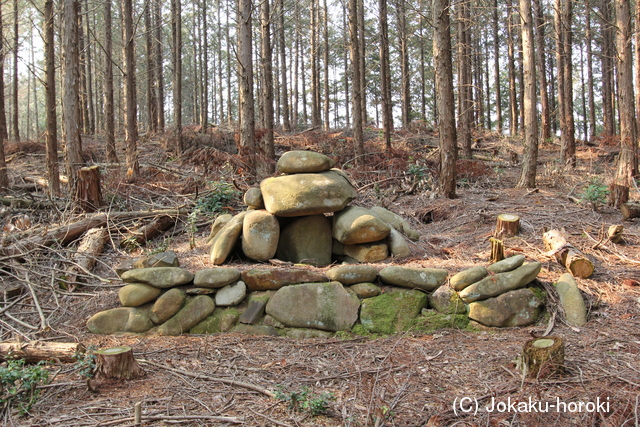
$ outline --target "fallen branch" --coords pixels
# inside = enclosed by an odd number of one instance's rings
[[[107,228],[95,228],[87,231],[76,252],[73,256],[75,263],[68,268],[65,281],[72,286],[78,282],[79,276],[82,272],[90,272],[95,265],[97,256],[102,253],[108,240],[109,234]]]
[[[171,421],[175,422],[197,420],[238,424],[243,424],[245,420],[235,417],[214,416],[208,415],[184,415],[180,416],[159,415],[155,416],[142,416],[140,421]],[[97,427],[102,427],[135,421],[135,417],[128,417],[102,422],[94,425]]]
[[[8,357],[23,359],[30,363],[45,360],[52,360],[56,359],[65,363],[71,363],[77,361],[76,356],[80,354],[84,351],[83,345],[79,343],[68,343],[40,341],[32,341],[28,342],[0,342],[0,357],[4,359]]]

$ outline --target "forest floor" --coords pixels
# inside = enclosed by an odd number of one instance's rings
[[[113,269],[123,260],[167,249],[177,252],[182,266],[193,271],[210,266],[205,243],[211,218],[201,217],[189,224],[185,218],[171,230],[145,246],[124,250],[117,245],[119,235],[141,224],[132,221],[110,224],[112,239],[91,275],[83,275],[84,285],[71,290],[61,287],[59,278],[69,266],[75,245],[39,248],[24,255],[18,265],[15,257],[0,257],[0,280],[3,290],[18,282],[31,288],[14,303],[0,302],[0,340],[78,341],[90,349],[129,344],[147,375],[130,381],[92,379],[90,388],[80,373],[85,363],[45,365],[53,378],[24,416],[3,400],[1,424],[8,426],[132,426],[135,403],[142,402],[143,425],[246,426],[638,426],[640,415],[640,220],[624,221],[624,241],[616,246],[602,238],[609,225],[622,223],[621,212],[606,205],[599,192],[613,174],[615,146],[597,140],[595,146],[579,146],[577,168],[567,171],[559,161],[559,146],[550,142],[541,146],[536,189],[515,189],[522,149],[518,141],[492,134],[475,135],[474,159],[458,161],[458,198],[451,200],[436,197],[433,191],[438,156],[436,135],[430,132],[395,134],[392,154],[384,152],[377,130],[369,130],[364,159],[355,159],[349,133],[304,132],[277,136],[277,154],[293,149],[313,149],[329,155],[354,178],[360,197],[353,202],[366,207],[382,205],[406,218],[422,237],[411,245],[411,258],[381,262],[447,269],[451,274],[489,261],[489,239],[499,213],[515,213],[521,217],[521,234],[504,240],[506,254],[521,253],[544,264],[538,280],[547,291],[547,313],[536,325],[520,328],[411,330],[396,336],[358,336],[299,340],[229,334],[166,336],[97,336],[85,330],[86,319],[98,311],[118,306],[117,291],[121,285]],[[102,165],[103,192],[109,211],[141,211],[192,205],[214,181],[226,180],[242,190],[255,182],[236,153],[232,134],[216,129],[204,136],[188,131],[188,149],[180,161],[168,155],[159,139],[143,137],[140,142],[142,178],[129,184],[122,166],[105,165],[102,141],[85,138],[83,146],[90,162]],[[55,210],[0,206],[0,220],[4,226],[0,247],[48,227],[79,221],[83,216],[70,210],[64,199],[48,200],[43,190],[24,178],[44,172],[44,149],[41,143],[21,143],[8,146],[9,172],[14,185],[9,195],[31,201],[54,202]],[[570,242],[595,264],[595,275],[577,281],[589,309],[589,322],[581,328],[567,326],[552,285],[565,270],[545,253],[541,233],[551,228],[564,229]],[[514,362],[527,340],[546,331],[565,340],[566,372],[542,379],[524,379]],[[234,258],[230,264],[247,269],[248,261]],[[587,189],[594,204],[583,201]],[[640,198],[636,187],[630,197]],[[246,387],[248,383],[267,393]]]

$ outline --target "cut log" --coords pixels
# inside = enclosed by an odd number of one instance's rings
[[[634,202],[630,202],[624,203],[620,206],[620,209],[624,219],[626,220],[634,218],[640,218],[640,202]]]
[[[127,346],[121,346],[97,350],[93,353],[96,355],[96,375],[106,378],[125,379],[131,379],[146,375],[133,356],[132,348]]]
[[[81,168],[77,172],[77,183],[76,188],[75,201],[84,212],[94,212],[103,205],[101,189],[99,166],[95,166]]]
[[[0,255],[17,257],[33,249],[58,243],[64,246],[77,239],[88,230],[94,228],[104,227],[108,225],[109,221],[118,221],[129,220],[137,218],[152,218],[158,216],[183,216],[188,214],[187,209],[164,209],[166,210],[150,211],[122,212],[105,214],[97,214],[83,220],[70,224],[61,226],[44,233],[40,230],[33,234],[5,247],[0,247]]]
[[[46,341],[33,341],[31,342],[4,342],[0,343],[0,357],[4,360],[11,358],[24,359],[29,363],[36,363],[40,361],[53,360],[58,360],[65,363],[71,363],[77,361],[77,356],[84,352],[84,346],[79,343],[45,342]]]
[[[520,229],[520,220],[519,216],[511,214],[500,214],[497,218],[496,227],[494,233],[494,237],[499,238],[514,236],[518,234]]]
[[[171,216],[166,215],[155,217],[152,221],[126,236],[120,243],[120,247],[129,249],[144,245],[147,241],[152,239],[161,234],[176,224],[176,218]]]
[[[522,368],[528,378],[545,378],[554,373],[560,373],[564,371],[564,343],[561,337],[551,337],[538,338],[532,339],[526,342],[523,348],[522,359],[523,364]]]
[[[610,206],[617,207],[621,208],[623,204],[627,203],[629,199],[629,186],[611,183],[609,187],[609,202]]]
[[[579,251],[569,243],[559,230],[549,230],[543,234],[542,239],[549,256],[553,255],[560,264],[564,265],[567,269],[574,277],[585,278],[589,277],[593,274],[594,268],[593,263],[588,259]]]
[[[621,242],[624,228],[623,225],[611,225],[609,228],[607,233],[609,242],[616,243],[616,244]]]
[[[490,238],[491,252],[490,263],[493,264],[504,259],[505,258],[504,253],[504,248],[503,241],[495,238]]]
[[[90,272],[96,264],[97,256],[102,253],[106,244],[109,239],[109,234],[107,228],[95,228],[87,231],[79,245],[77,250],[73,257],[75,264],[68,269],[65,281],[70,287],[80,283],[78,279],[78,275],[84,272]]]

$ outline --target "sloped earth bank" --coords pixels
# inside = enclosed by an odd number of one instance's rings
[[[592,175],[611,177],[613,147],[580,147],[578,169],[566,172],[557,164],[558,146],[542,146],[537,190],[513,189],[519,170],[512,153],[521,153],[520,145],[492,135],[478,135],[480,160],[460,162],[459,198],[451,201],[430,197],[436,156],[434,135],[398,135],[393,156],[384,155],[375,141],[368,143],[368,166],[353,166],[349,135],[308,133],[278,138],[279,152],[306,147],[332,155],[351,175],[359,186],[358,205],[382,204],[409,219],[423,237],[411,247],[413,256],[398,263],[408,266],[445,268],[452,274],[468,267],[486,264],[489,256],[489,239],[499,213],[520,214],[522,234],[505,240],[506,254],[521,253],[544,264],[538,279],[547,291],[548,314],[536,325],[524,328],[461,330],[450,325],[434,330],[424,323],[399,336],[377,337],[349,336],[325,339],[294,339],[226,334],[175,337],[99,336],[86,332],[85,320],[96,311],[117,306],[118,281],[112,267],[124,259],[167,248],[177,252],[183,267],[193,270],[209,267],[204,241],[208,232],[204,218],[195,237],[196,247],[191,249],[185,223],[145,247],[131,252],[109,247],[84,287],[71,291],[61,290],[55,278],[65,269],[72,248],[41,249],[26,255],[23,265],[49,328],[38,332],[41,320],[30,292],[4,312],[37,329],[33,330],[0,313],[2,339],[77,341],[98,348],[130,344],[147,375],[131,381],[93,380],[90,392],[76,365],[55,363],[50,368],[55,377],[26,417],[4,409],[2,424],[9,426],[133,426],[134,404],[142,402],[143,425],[356,426],[469,426],[484,425],[545,426],[626,426],[640,424],[640,273],[640,228],[637,220],[625,222],[624,245],[601,242],[602,229],[622,221],[619,211],[601,205],[596,212],[588,204],[577,204],[567,196],[579,197]],[[206,180],[233,179],[240,188],[249,183],[241,161],[223,151],[224,134],[217,130],[210,137],[217,149],[196,140],[184,163],[171,161],[156,140],[142,142],[144,178],[129,185],[119,169],[104,168],[104,188],[111,210],[140,210],[181,205],[194,199],[197,186],[202,190]],[[595,263],[595,275],[577,281],[589,308],[589,322],[580,330],[566,325],[551,285],[565,270],[545,254],[541,236],[547,228],[565,228],[571,242]],[[566,340],[566,373],[543,379],[523,379],[514,362],[526,341],[547,331]],[[40,148],[26,144],[11,151],[10,173],[15,183],[43,167]],[[30,216],[34,228],[37,224],[77,220],[69,211],[56,212],[22,211]],[[20,281],[12,259],[0,258],[2,289]],[[86,140],[87,150],[96,162],[103,161],[100,143]],[[304,402],[328,403],[325,415],[313,415]],[[243,269],[247,261],[234,259],[231,264]],[[2,212],[3,226],[9,218],[7,207]],[[10,239],[15,232],[6,230],[2,238]]]

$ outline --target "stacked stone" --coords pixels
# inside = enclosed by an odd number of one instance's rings
[[[278,160],[277,169],[281,175],[263,180],[259,188],[252,188],[245,193],[244,200],[250,210],[234,215],[222,215],[215,220],[210,237],[210,260],[215,265],[223,264],[235,248],[240,248],[247,258],[257,261],[266,261],[275,258],[285,261],[318,265],[328,265],[335,259],[344,261],[365,263],[382,261],[390,255],[398,258],[409,256],[411,252],[404,236],[417,241],[419,236],[404,219],[392,212],[378,206],[370,210],[355,206],[347,206],[357,195],[355,188],[345,173],[335,168],[333,160],[322,154],[309,151],[289,151]]]
[[[175,255],[161,254],[117,269],[124,283],[118,295],[122,306],[97,313],[88,320],[87,327],[91,332],[103,334],[126,333],[143,333],[167,335],[177,335],[188,332],[199,333],[233,332],[301,337],[326,336],[338,331],[350,331],[357,323],[370,333],[393,333],[405,330],[427,305],[427,295],[447,281],[447,271],[440,269],[391,266],[378,270],[373,266],[357,264],[334,267],[325,272],[310,268],[257,268],[241,271],[234,268],[218,267],[200,270],[194,274],[179,267]],[[378,282],[386,286],[383,294]]]
[[[483,325],[495,327],[524,326],[534,323],[541,313],[543,302],[539,292],[534,287],[527,287],[539,274],[541,267],[539,262],[524,263],[525,259],[524,255],[516,255],[486,267],[480,266],[471,268],[458,273],[451,278],[448,286],[441,287],[431,295],[430,300],[431,307],[442,313],[452,314],[459,313],[467,313],[469,318]]]

